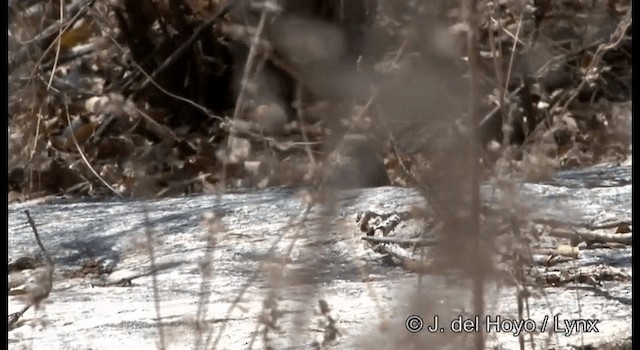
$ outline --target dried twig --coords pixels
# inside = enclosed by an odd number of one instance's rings
[[[387,237],[382,237],[366,236],[361,238],[373,244],[395,244],[401,246],[411,246],[415,247],[432,246],[437,245],[437,242],[432,240],[427,240],[420,238],[409,238]]]
[[[34,233],[35,238],[38,245],[45,257],[47,262],[48,267],[51,269],[51,274],[53,271],[54,261],[47,251],[43,244],[36,227],[35,223],[30,214],[30,210],[25,210],[25,213],[27,217],[29,225],[30,225]]]
[[[576,241],[595,241],[605,243],[618,243],[628,245],[632,245],[632,233],[613,233],[591,232],[557,228],[550,231],[549,235],[564,238],[568,238],[575,242]]]
[[[15,69],[28,61],[30,53],[29,51],[36,47],[40,47],[49,40],[57,33],[59,38],[61,34],[70,28],[87,13],[88,9],[92,6],[95,0],[86,0],[73,4],[66,13],[72,16],[69,20],[64,22],[60,21],[55,23],[41,32],[34,38],[30,40],[30,44],[22,47],[9,62],[8,69],[10,73]],[[54,44],[60,40],[55,40],[47,47],[42,55],[35,65],[32,75],[44,59],[47,53],[52,49]]]
[[[116,281],[105,282],[101,281],[95,281],[91,282],[91,287],[110,287],[114,286],[125,287],[131,287],[133,284],[133,280],[139,278],[148,276],[153,274],[157,272],[157,269],[151,271],[127,277],[124,277]]]
[[[614,267],[603,265],[591,266],[565,269],[565,268],[544,269],[540,268],[534,269],[532,272],[534,283],[541,285],[548,285],[558,287],[571,283],[592,285],[596,286],[600,286],[603,281],[622,281],[630,279],[630,276],[620,269]]]
[[[74,144],[82,159],[88,168],[95,177],[108,189],[114,194],[121,198],[124,197],[107,182],[103,178],[91,165],[89,161],[86,157],[79,144],[75,136],[75,132],[70,132]],[[65,103],[66,112],[66,116],[68,125],[72,125],[69,115],[68,105]]]
[[[147,240],[146,245],[150,261],[151,273],[154,298],[154,304],[156,313],[157,321],[156,325],[159,333],[160,342],[159,347],[162,350],[166,349],[166,346],[164,330],[162,325],[162,321],[160,299],[157,276],[157,268],[155,260],[154,248],[153,233],[148,212],[145,208],[144,214],[145,216],[145,232]]]
[[[240,90],[236,99],[232,120],[237,120],[244,108],[244,102],[250,75],[254,67],[254,61],[256,58],[258,51],[259,42],[266,25],[269,12],[276,12],[272,7],[264,5],[262,9],[260,19],[255,33],[252,39],[250,48],[241,79]],[[223,164],[221,183],[221,187],[224,191],[226,185],[227,167],[227,160]],[[229,150],[232,138],[227,138],[227,147]]]
[[[585,76],[568,99],[564,103],[562,109],[563,113],[567,110],[571,102],[578,96],[580,92],[589,81],[588,76],[593,74],[596,70],[604,54],[608,51],[618,46],[626,37],[626,33],[632,22],[631,13],[631,6],[627,11],[627,12],[621,20],[618,26],[612,35],[608,43],[598,45],[597,49],[587,67],[584,71]]]
[[[471,132],[471,137],[468,146],[469,178],[471,192],[469,230],[478,252],[482,246],[480,224],[481,209],[480,186],[479,149],[480,134],[479,97],[479,62],[478,41],[477,5],[477,0],[465,0],[462,5],[465,18],[467,22],[467,43],[469,70],[469,86],[470,90],[469,103],[469,128]],[[476,269],[473,273],[473,300],[474,314],[479,315],[484,314],[484,279],[483,262],[475,263]],[[484,350],[484,332],[476,332],[474,338],[474,349],[479,350]]]
[[[147,77],[133,95],[135,96],[137,92],[144,90],[152,80],[156,79],[160,73],[176,62],[186,51],[186,50],[192,46],[199,37],[217,21],[224,16],[236,6],[239,2],[239,0],[231,0],[215,14],[208,19],[197,28],[194,31],[190,38],[186,41],[157,68],[151,75]]]
[[[8,322],[9,330],[11,330],[26,311],[32,306],[38,307],[42,301],[48,297],[52,289],[54,262],[52,258],[44,246],[36,227],[35,223],[30,214],[29,210],[25,210],[28,222],[32,229],[36,242],[46,259],[46,265],[43,270],[37,271],[35,281],[26,283],[34,283],[31,285],[27,286],[27,304],[19,311],[8,316]]]

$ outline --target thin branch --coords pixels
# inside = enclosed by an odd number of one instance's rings
[[[240,0],[231,0],[221,9],[214,15],[208,19],[198,27],[187,41],[185,42],[170,56],[148,77],[142,83],[137,91],[142,91],[153,80],[157,78],[160,73],[176,62],[197,39],[220,18],[224,16],[238,4]]]
[[[250,74],[253,68],[258,49],[260,38],[265,27],[268,14],[275,10],[269,6],[263,6],[257,29],[252,39],[249,53],[245,64],[241,81],[240,90],[237,97],[232,118],[232,120],[237,120],[243,110],[245,97]],[[221,189],[224,190],[226,186],[227,160],[223,164],[222,174],[220,184],[221,182]],[[227,149],[230,149],[231,137],[229,137],[227,141]]]
[[[155,259],[154,248],[153,234],[148,212],[145,207],[144,216],[145,214],[145,232],[147,240],[146,245],[150,261],[151,274],[154,297],[154,304],[156,313],[158,333],[159,331],[160,343],[159,348],[162,350],[166,349],[166,345],[164,331],[162,324],[161,310],[159,288],[158,289],[157,271]]]
[[[69,14],[74,14],[72,18],[68,20],[66,24],[62,24],[61,22],[57,22],[44,30],[31,40],[29,44],[23,46],[9,62],[8,65],[9,74],[15,69],[28,61],[29,51],[35,47],[40,47],[58,32],[58,36],[74,25],[87,11],[93,4],[95,0],[85,0],[85,1],[77,3],[71,6],[67,12]],[[45,50],[41,57],[38,61],[35,66],[37,68],[56,41],[53,41]],[[34,75],[35,71],[31,73]]]
[[[9,315],[8,318],[8,324],[9,330],[13,329],[16,324],[23,315],[27,311],[33,306],[37,306],[40,302],[48,297],[52,289],[54,262],[51,256],[44,246],[36,227],[35,223],[30,214],[30,210],[25,210],[28,222],[33,231],[36,242],[45,257],[46,261],[45,273],[48,274],[41,279],[36,279],[35,283],[39,283],[35,289],[34,287],[34,292],[29,295],[29,302],[19,311]]]
[[[481,237],[480,222],[481,209],[479,167],[480,117],[478,112],[479,104],[479,69],[477,41],[477,32],[478,28],[476,14],[477,0],[464,0],[463,5],[463,13],[468,24],[467,37],[467,48],[468,52],[470,100],[469,105],[469,124],[472,136],[469,141],[468,146],[469,176],[471,195],[469,228],[475,244],[476,251],[481,251]],[[484,315],[484,262],[475,263],[476,268],[473,275],[473,301],[474,313],[479,316]],[[476,332],[474,338],[474,349],[479,350],[484,350],[484,332]],[[483,254],[480,254],[480,259],[483,259]]]
[[[75,146],[79,153],[82,159],[89,169],[94,176],[107,188],[118,197],[123,198],[122,194],[117,191],[100,176],[97,172],[91,165],[89,161],[86,157],[82,151],[73,131],[70,132],[71,136]],[[65,103],[67,121],[69,125],[72,125],[69,115],[68,105]]]
[[[147,78],[150,83],[161,92],[174,99],[184,102],[197,109],[201,111],[209,117],[221,121],[225,121],[222,117],[215,115],[204,106],[197,103],[184,97],[175,94],[167,90],[157,83],[154,78],[150,75],[136,62],[132,60],[132,65],[143,75]],[[125,52],[125,49],[119,44],[115,38],[109,36],[109,38],[112,42],[121,52]]]
[[[48,267],[53,271],[54,262],[52,258],[47,251],[43,244],[39,234],[36,227],[35,223],[30,214],[30,210],[26,210],[24,211],[27,217],[29,225],[30,225],[34,234],[35,239],[38,245],[45,257],[46,258]]]
[[[59,6],[60,20],[61,25],[59,33],[56,42],[56,48],[55,55],[52,68],[51,69],[51,74],[49,80],[47,84],[47,91],[51,85],[54,78],[55,72],[57,68],[59,60],[61,47],[61,42],[62,42],[61,38],[63,34],[62,30],[62,26],[64,15],[64,5],[62,1],[61,1]]]

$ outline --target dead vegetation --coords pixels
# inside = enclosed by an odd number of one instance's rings
[[[378,4],[374,1],[316,1],[305,5],[291,0],[272,7],[244,1],[87,1],[11,3],[9,35],[9,189],[13,201],[53,194],[132,197],[286,185],[295,186],[317,184],[349,164],[358,180],[349,186],[391,184],[402,185],[415,184],[413,174],[443,168],[437,160],[453,153],[455,140],[463,138],[467,95],[465,38],[466,28],[457,3],[400,1],[393,4]],[[574,1],[536,2],[481,1],[478,8],[479,90],[484,168],[489,169],[509,158],[509,164],[537,179],[555,168],[624,160],[629,150],[628,114],[631,83],[631,30],[630,3],[622,1],[592,3]],[[335,161],[345,135],[363,136],[364,150],[347,155],[341,163]]]
[[[456,1],[278,1],[121,1],[77,0],[10,4],[9,47],[9,192],[14,201],[56,194],[102,197],[117,196],[132,198],[279,186],[311,186],[317,189],[308,204],[331,203],[331,189],[390,185],[415,186],[434,208],[434,228],[447,269],[459,269],[476,279],[477,314],[482,314],[482,284],[492,269],[489,257],[492,248],[483,246],[479,237],[498,226],[510,235],[519,248],[531,242],[507,209],[493,227],[476,194],[480,180],[491,178],[507,188],[516,173],[533,180],[547,179],[553,170],[627,159],[630,153],[631,5],[629,1],[479,1],[465,11]],[[414,273],[432,273],[422,259],[402,247],[426,245],[424,236],[401,239],[381,237],[368,225],[364,239]],[[278,331],[278,271],[268,271],[275,285],[266,297],[254,334],[269,349],[271,336]],[[325,301],[319,302],[324,338],[316,343],[317,348],[326,348],[341,335]],[[530,253],[515,253],[508,270],[519,283],[526,285],[524,256]],[[207,306],[203,296],[196,327],[205,346],[218,344],[211,331],[201,329]],[[566,276],[539,277],[560,284],[593,279],[589,272],[579,271]],[[202,262],[204,292],[211,262]],[[222,230],[212,219],[211,247],[215,246],[214,234]],[[581,238],[606,239],[605,235],[583,233]],[[482,348],[483,340],[480,334],[474,348]],[[518,296],[519,306],[526,304],[525,295]]]
[[[26,259],[22,258],[21,266],[9,264],[8,289],[8,295],[21,296],[24,300],[24,307],[19,311],[8,316],[8,331],[16,327],[24,313],[32,307],[38,310],[41,304],[49,295],[52,289],[54,268],[54,261],[44,246],[36,227],[36,225],[28,210],[25,211],[28,222],[32,229],[37,244],[45,258],[45,262],[41,265],[34,261],[24,264]]]

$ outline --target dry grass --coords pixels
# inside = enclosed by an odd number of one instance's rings
[[[230,189],[275,186],[312,186],[308,210],[317,205],[330,214],[335,212],[333,191],[343,186],[330,174],[345,171],[357,180],[351,186],[403,185],[416,187],[435,208],[435,220],[444,223],[443,265],[474,279],[475,313],[484,314],[483,284],[493,270],[488,258],[492,253],[480,237],[491,228],[482,218],[478,185],[490,177],[508,189],[512,173],[521,172],[537,180],[557,169],[626,158],[631,140],[619,107],[629,100],[631,63],[630,3],[615,0],[594,10],[586,1],[549,2],[533,9],[528,2],[465,1],[465,8],[451,1],[322,1],[306,6],[294,1],[268,2],[251,9],[234,0],[225,3],[220,1],[82,1],[10,6],[9,188],[15,201],[53,194],[138,197],[167,196],[198,192],[222,193]],[[250,347],[258,337],[265,348],[271,348],[271,338],[279,336],[281,268],[264,268],[272,287],[265,297]],[[201,298],[194,326],[198,348],[215,348],[224,332],[224,325],[215,333],[205,327],[212,261],[202,261]],[[315,342],[318,349],[329,348],[342,335],[326,301],[314,300],[310,292],[308,305],[318,305],[323,338]],[[225,230],[214,217],[206,219],[209,247],[215,249],[217,236]],[[427,288],[418,287],[415,308],[423,311],[429,297]],[[291,232],[304,232],[307,213],[292,219]],[[353,134],[362,136],[365,152],[348,151]],[[521,319],[527,318],[526,290],[517,299]],[[473,342],[465,346],[483,349],[482,333]],[[421,346],[409,338],[403,348]],[[520,240],[520,228],[514,225],[511,233]],[[522,263],[514,263],[514,270],[522,273]],[[147,247],[153,256],[151,233]],[[158,346],[166,348],[164,336]]]

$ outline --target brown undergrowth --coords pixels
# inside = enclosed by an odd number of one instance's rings
[[[10,5],[9,44],[9,190],[13,201],[54,194],[135,198],[262,188],[281,185],[314,188],[307,198],[309,207],[319,206],[332,215],[336,189],[393,185],[416,187],[435,210],[430,214],[445,225],[441,260],[448,269],[461,270],[476,279],[476,303],[483,300],[481,292],[485,274],[490,274],[490,248],[479,245],[475,237],[491,230],[475,193],[479,180],[493,179],[507,187],[513,174],[523,174],[531,180],[547,178],[555,170],[612,161],[623,162],[630,153],[631,25],[630,2],[544,1],[481,1],[465,11],[456,1],[358,1],[270,2],[168,0],[164,1],[78,1]],[[279,333],[279,269],[264,268],[273,286],[265,298],[252,341],[269,348],[272,334]],[[341,334],[327,301],[309,300],[309,305],[317,306],[324,337],[313,344],[326,349],[338,342]],[[207,301],[203,296],[194,329],[200,333],[198,347],[215,346],[225,327],[215,334],[204,326]],[[208,220],[210,249],[215,249],[215,235],[224,230],[212,217]],[[517,240],[526,241],[507,209],[503,219]],[[415,305],[417,311],[430,307],[426,290],[418,288]],[[306,214],[292,220],[292,231],[305,231]],[[201,263],[204,295],[212,261]],[[405,339],[402,348],[421,348],[419,340]],[[514,274],[523,273],[519,260],[515,261]],[[516,300],[522,313],[526,299]],[[475,348],[480,348],[484,340],[476,338]]]
[[[465,138],[465,26],[456,3],[400,3],[376,6],[372,0],[340,10],[340,1],[326,1],[307,6],[287,4],[262,17],[259,7],[243,7],[240,1],[105,2],[84,0],[53,5],[36,2],[29,8],[17,3],[10,9],[9,58],[9,189],[12,201],[54,194],[89,196],[165,196],[239,188],[259,188],[282,185],[297,186],[314,184],[352,163],[359,179],[352,185],[413,184],[404,170],[438,167],[438,157],[447,157],[456,139]],[[568,168],[609,161],[624,161],[629,152],[631,45],[629,5],[615,0],[592,9],[579,0],[539,4],[479,2],[479,42],[480,106],[484,168],[491,169],[508,149],[511,166],[537,177],[547,169]],[[342,153],[344,135],[361,135],[364,151]],[[320,171],[325,163],[338,164],[339,170]]]

